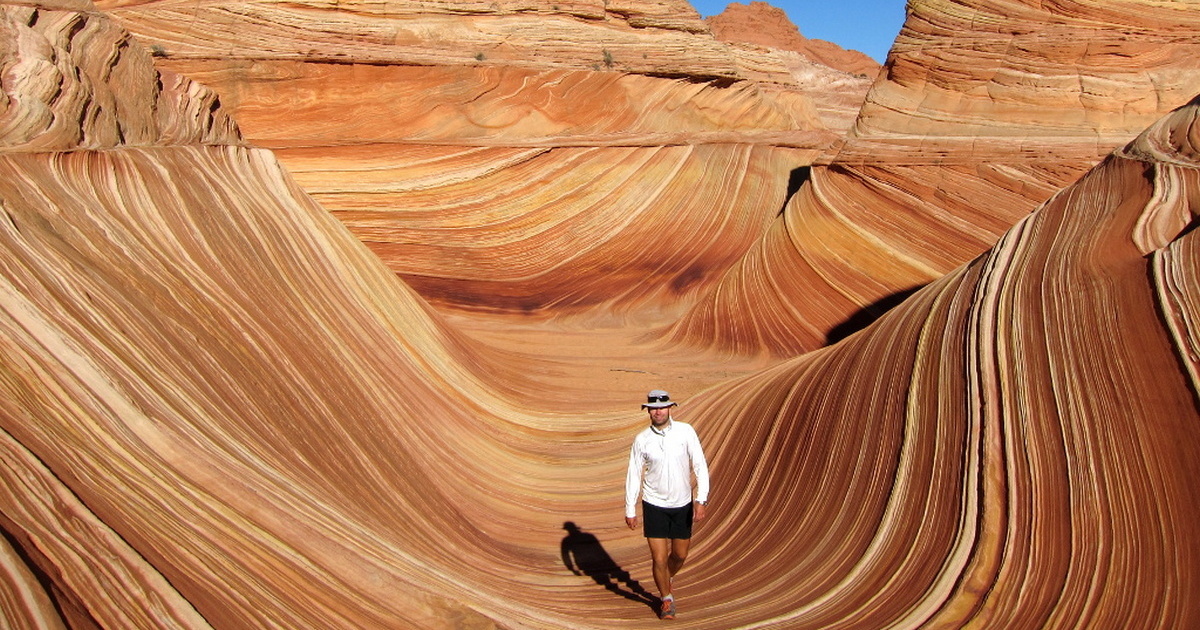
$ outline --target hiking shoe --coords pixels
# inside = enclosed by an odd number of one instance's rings
[[[668,600],[662,600],[660,616],[661,619],[675,619],[676,615],[676,610],[673,598]]]

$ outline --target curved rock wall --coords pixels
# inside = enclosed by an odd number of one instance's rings
[[[1044,3],[1015,0],[954,0],[950,2],[914,2],[909,5],[909,15],[888,57],[887,80],[875,83],[856,125],[856,135],[870,138],[923,136],[1002,139],[1010,153],[1015,149],[1038,150],[1039,145],[1066,142],[1095,143],[1102,153],[1125,142],[1153,121],[1194,96],[1197,67],[1197,14],[1191,3],[1143,1],[1123,2],[1092,0]]]
[[[781,225],[774,225],[749,262],[737,267],[683,318],[669,337],[740,352],[765,352],[783,356],[812,350],[862,327],[904,295],[986,251],[1005,230],[1100,159],[1200,91],[1200,49],[1193,33],[1200,31],[1200,14],[1193,3],[1034,2],[910,2],[906,22],[851,131],[808,171],[806,188],[790,200]]]
[[[830,627],[849,622],[864,627],[1177,626],[1196,622],[1179,593],[1200,587],[1189,523],[1196,518],[1194,498],[1196,404],[1194,294],[1194,225],[1198,215],[1197,102],[1181,110],[1085,175],[1010,230],[984,256],[919,291],[860,334],[834,347],[792,361],[762,375],[716,389],[694,413],[721,427],[718,459],[742,497],[772,495],[772,503],[730,497],[738,515],[708,533],[719,557],[744,557],[788,572],[775,578],[795,586],[796,607],[775,620],[780,627]],[[772,539],[739,535],[746,523],[767,519],[766,511],[789,514],[787,534]],[[706,566],[704,578],[720,584],[738,569]]]
[[[289,163],[240,142],[226,108],[246,102],[187,83],[168,99],[169,74],[143,64],[155,54],[83,6],[6,4],[4,145],[0,154],[0,569],[3,627],[579,628],[656,627],[645,542],[620,522],[621,480],[642,390],[667,386],[704,439],[715,477],[711,519],[698,529],[690,562],[677,579],[682,624],[695,628],[1195,627],[1200,595],[1196,437],[1200,306],[1195,228],[1200,202],[1200,101],[1189,102],[1095,165],[1078,146],[1050,146],[1040,159],[993,160],[1001,144],[919,140],[930,152],[891,164],[854,137],[805,172],[819,148],[773,140],[646,145],[337,144],[286,147]],[[838,330],[839,314],[872,309],[870,327]],[[655,15],[655,3],[629,3],[622,15]],[[461,287],[435,306],[437,287]],[[122,87],[132,71],[150,86]],[[406,249],[379,256],[390,237]]]
[[[449,3],[350,4],[238,3],[173,4],[136,2],[100,4],[160,53],[159,64],[215,88],[251,142],[274,149],[299,182],[414,287],[437,305],[454,309],[558,317],[574,313],[604,319],[642,310],[641,323],[661,323],[694,302],[745,252],[787,200],[790,171],[808,164],[838,136],[825,123],[847,126],[867,83],[778,50],[739,48],[716,40],[687,3],[501,3],[487,8]],[[649,239],[662,240],[661,250],[647,254]],[[828,90],[830,75],[839,76],[844,85]]]

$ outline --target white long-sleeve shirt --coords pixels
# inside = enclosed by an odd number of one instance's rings
[[[709,476],[707,463],[698,437],[692,425],[671,419],[661,431],[651,425],[636,436],[631,449],[626,482],[625,507],[626,517],[637,517],[636,507],[639,498],[655,506],[669,508],[682,507],[693,501],[692,474],[696,481],[695,501],[707,502],[709,490]]]

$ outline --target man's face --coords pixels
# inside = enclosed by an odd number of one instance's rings
[[[665,407],[661,408],[648,408],[648,413],[652,423],[656,426],[661,426],[666,424],[670,418],[670,411],[671,407]]]

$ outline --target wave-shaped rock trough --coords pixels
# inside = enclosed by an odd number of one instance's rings
[[[612,628],[660,625],[628,581],[608,589],[564,564],[570,522],[648,587],[646,544],[620,522],[621,476],[642,390],[667,386],[703,436],[715,476],[712,510],[678,583],[681,626],[700,628],[1065,627],[1194,627],[1200,558],[1197,530],[1198,311],[1196,218],[1200,207],[1200,101],[1157,105],[1119,123],[1142,126],[1095,156],[1116,134],[1081,132],[1086,141],[1051,143],[1040,161],[1023,145],[928,134],[898,137],[907,109],[885,124],[864,118],[844,143],[822,144],[817,123],[725,127],[712,115],[704,142],[663,142],[680,130],[658,117],[616,142],[585,116],[588,133],[522,132],[489,144],[467,140],[454,113],[437,143],[396,138],[290,142],[288,132],[255,149],[263,118],[235,127],[251,98],[203,87],[127,34],[89,4],[4,4],[3,108],[0,121],[0,529],[0,618],[4,627]],[[651,23],[686,38],[703,35],[698,18],[667,19],[678,3],[628,3],[620,27]],[[681,111],[753,97],[767,109],[788,99],[757,86],[706,84]],[[930,23],[957,19],[915,2],[897,55]],[[617,9],[565,2],[556,12],[595,21]],[[1098,1],[1087,8],[1112,24],[1144,15]],[[690,82],[631,72],[631,77],[675,95]],[[243,15],[309,10],[264,3]],[[1014,15],[1040,19],[1048,9],[1022,5]],[[189,47],[212,42],[194,21]],[[504,3],[522,21],[537,7]],[[335,28],[378,16],[339,15]],[[957,3],[987,14],[1008,5]],[[525,79],[563,70],[522,67]],[[1181,65],[1172,75],[1180,86],[1194,80]],[[898,87],[876,84],[874,104]],[[922,145],[929,153],[888,160]]]

